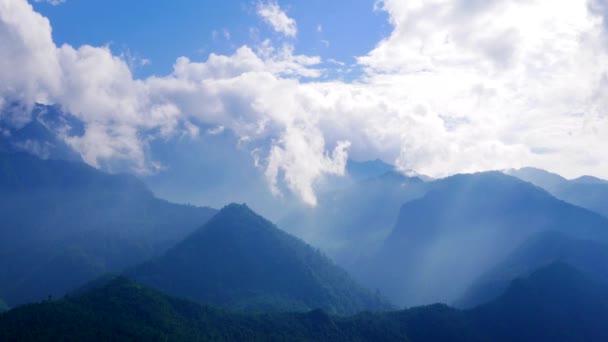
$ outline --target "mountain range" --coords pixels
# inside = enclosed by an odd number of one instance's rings
[[[288,198],[276,199],[262,195],[263,176],[235,185],[252,204],[230,204],[221,209],[171,203],[156,196],[149,185],[177,199],[182,187],[210,191],[204,198],[214,197],[213,175],[197,184],[186,184],[212,162],[212,157],[186,173],[190,157],[156,149],[167,160],[183,160],[183,164],[169,176],[146,176],[143,181],[129,174],[107,173],[88,166],[61,137],[82,134],[78,121],[62,114],[60,108],[40,105],[31,109],[32,120],[26,124],[11,122],[6,114],[0,123],[0,214],[4,221],[0,229],[0,312],[14,308],[0,316],[0,340],[91,339],[286,340],[526,341],[549,340],[603,340],[607,337],[601,324],[608,316],[608,248],[608,220],[606,208],[608,182],[588,175],[572,180],[535,168],[459,175],[435,180],[419,175],[408,176],[380,160],[347,163],[345,177],[327,178],[318,191],[318,205],[313,208],[300,205]],[[250,208],[270,211],[282,230]],[[232,176],[252,173],[236,162],[230,167]],[[229,132],[206,136],[202,146],[215,139],[232,139]],[[171,189],[175,177],[183,181]],[[418,306],[397,312],[391,309]]]
[[[498,172],[488,172],[468,175],[457,175],[433,182],[424,197],[407,202],[402,206],[397,220],[391,233],[386,239],[381,249],[369,259],[366,267],[360,267],[355,275],[370,288],[377,288],[398,305],[416,305],[435,302],[452,302],[460,298],[475,279],[501,261],[534,234],[546,231],[557,231],[572,237],[603,242],[608,241],[608,219],[598,214],[557,199],[545,191],[531,184]],[[451,284],[447,289],[445,283]]]

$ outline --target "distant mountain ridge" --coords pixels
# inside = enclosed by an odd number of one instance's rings
[[[0,229],[0,296],[11,306],[53,296],[60,296],[74,287],[103,273],[121,270],[162,252],[204,223],[216,212],[212,209],[174,204],[155,198],[145,185],[133,176],[106,174],[83,163],[49,159],[43,160],[25,153],[0,153],[0,215],[4,221]]]
[[[294,232],[312,244],[318,246],[331,255],[333,259],[348,269],[357,265],[359,259],[365,257],[381,245],[384,240],[390,233],[399,212],[401,205],[413,199],[419,198],[425,194],[430,184],[417,177],[409,177],[397,171],[393,170],[354,183],[342,189],[320,194],[318,205],[313,208],[307,207],[292,211],[285,218],[279,222],[282,227],[286,227],[290,232]]]
[[[127,275],[143,283],[175,295],[188,297],[203,303],[244,311],[303,311],[318,308],[337,314],[350,314],[365,310],[383,310],[391,308],[384,300],[357,285],[344,270],[336,266],[327,258],[300,240],[280,230],[270,222],[255,213],[245,205],[232,204],[225,207],[206,224],[158,258],[145,263],[128,271]]]
[[[387,163],[379,159],[372,160],[368,161],[357,161],[349,159],[346,165],[346,171],[348,175],[352,177],[355,182],[377,177],[392,171],[395,171],[395,166]]]
[[[572,266],[598,281],[608,284],[608,245],[591,240],[577,239],[555,231],[547,231],[533,235],[505,259],[495,266],[474,282],[457,304],[460,307],[470,308],[492,300],[500,295],[508,286],[513,279],[529,276],[535,270],[556,262],[565,263]]]
[[[608,284],[598,282],[566,263],[556,262],[537,270],[527,277],[514,280],[500,297],[493,301],[470,311],[469,315],[479,326],[483,327],[490,341],[562,341],[566,342],[579,341],[608,341],[608,330],[605,323],[608,318]]]
[[[513,177],[497,172],[487,172],[477,174],[457,175],[433,182],[424,197],[404,203],[393,230],[378,253],[370,259],[367,265],[360,268],[355,277],[371,288],[378,288],[394,302],[399,305],[416,305],[435,302],[452,302],[460,298],[472,281],[501,261],[533,234],[544,231],[557,231],[577,238],[608,242],[608,219],[598,214],[556,199],[544,190]]]
[[[569,180],[556,174],[543,170],[528,167],[516,170],[512,169],[504,172],[508,174],[529,182],[545,189],[558,198],[579,206],[596,212],[608,217],[608,181],[596,177],[588,176],[583,176],[575,179]]]
[[[14,103],[0,108],[0,152],[27,152],[43,159],[60,159],[74,161],[82,161],[81,156],[70,146],[66,143],[65,138],[81,136],[84,134],[84,124],[77,118],[67,113],[63,112],[59,106],[36,104],[31,108],[19,103]],[[29,116],[29,121],[25,122],[15,119]]]

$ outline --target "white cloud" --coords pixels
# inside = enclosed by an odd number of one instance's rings
[[[0,0],[0,103],[10,99],[58,103],[87,123],[84,137],[67,139],[90,164],[103,167],[115,160],[129,161],[134,169],[144,171],[157,167],[147,156],[148,142],[154,139],[168,139],[177,134],[197,135],[201,126],[232,130],[250,150],[276,193],[285,186],[311,205],[315,205],[315,184],[322,175],[343,173],[347,152],[358,159],[379,157],[432,176],[533,165],[575,176],[586,172],[608,178],[608,57],[602,11],[582,0],[557,2],[535,1],[383,1],[377,5],[388,13],[395,30],[358,62],[367,71],[363,78],[354,82],[322,81],[321,58],[294,54],[293,45],[276,46],[265,40],[254,48],[243,46],[230,55],[211,54],[204,63],[179,57],[170,76],[134,79],[127,62],[104,47],[57,45],[52,41],[50,22],[35,12],[25,0]]]
[[[603,80],[608,69],[608,55],[601,38],[604,34],[600,15],[591,11],[586,1],[483,1],[398,1],[388,0],[377,3],[389,14],[394,30],[391,36],[380,42],[372,52],[358,59],[368,70],[367,84],[385,88],[394,101],[400,97],[407,103],[424,109],[425,115],[445,122],[434,131],[427,133],[434,139],[427,142],[441,146],[425,146],[422,138],[411,143],[402,143],[399,162],[402,166],[437,175],[525,164],[531,164],[560,171],[568,175],[590,172],[608,175],[605,153],[588,146],[607,146],[608,140],[599,134],[606,126],[606,114],[600,105]],[[534,151],[551,151],[555,153],[538,154]],[[450,122],[462,122],[455,127],[450,127]]]
[[[54,6],[56,6],[65,3],[66,0],[33,0],[38,3],[43,2],[49,3],[50,4]]]
[[[51,27],[49,22],[46,18],[34,13],[30,5],[24,1],[14,1],[2,0],[0,4],[0,21],[2,25],[0,32],[0,74],[2,81],[0,85],[0,96],[4,98],[12,98],[21,99],[28,103],[35,101],[45,101],[51,92],[56,92],[61,87],[62,73],[56,55],[56,49],[51,37]]]
[[[257,6],[257,14],[269,25],[277,32],[289,37],[295,37],[297,34],[297,28],[296,21],[288,16],[280,7],[276,1],[272,0],[266,2],[259,2]]]
[[[211,35],[212,39],[214,42],[217,41],[221,34],[225,41],[230,41],[231,39],[231,35],[230,31],[226,29],[222,29],[221,31],[217,30],[212,30]]]

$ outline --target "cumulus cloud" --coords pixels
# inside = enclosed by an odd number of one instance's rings
[[[606,113],[601,108],[603,85],[607,69],[607,57],[601,11],[597,10],[599,2],[574,1],[560,2],[532,1],[467,1],[463,0],[401,1],[386,0],[377,3],[378,9],[386,11],[394,28],[392,34],[381,42],[368,54],[358,59],[368,70],[368,85],[383,86],[393,99],[400,99],[423,110],[424,115],[444,122],[429,133],[428,145],[422,144],[422,137],[411,143],[401,143],[400,165],[436,175],[504,167],[510,164],[532,164],[572,175],[588,172],[608,175],[604,149],[588,148],[592,146],[606,146],[607,141],[599,132],[606,128]]]
[[[55,45],[51,37],[51,27],[47,19],[36,13],[25,0],[0,0],[0,103],[10,101],[57,103],[85,122],[85,135],[65,138],[92,166],[107,167],[117,160],[130,163],[135,171],[148,172],[160,167],[147,157],[149,141],[209,132],[208,127],[231,130],[254,155],[256,164],[264,170],[272,191],[279,193],[286,187],[312,206],[316,203],[315,183],[326,174],[342,174],[348,155],[361,159],[380,157],[401,167],[433,176],[532,165],[575,176],[586,172],[608,178],[608,58],[601,2],[577,0],[563,2],[494,0],[490,1],[451,0],[409,1],[386,0],[377,3],[377,8],[387,12],[394,30],[367,54],[358,58],[359,66],[366,70],[362,79],[351,82],[324,79],[321,58],[296,54],[293,45],[276,46],[267,40],[254,47],[242,46],[230,55],[211,54],[206,61],[195,61],[179,56],[170,75],[135,79],[123,57],[113,55],[107,47]],[[281,19],[280,33],[296,36],[295,21]],[[270,7],[269,13],[283,13],[275,2],[259,5],[258,9]]]
[[[297,25],[294,19],[289,17],[280,7],[276,1],[271,0],[267,2],[259,2],[257,6],[257,13],[266,23],[272,27],[274,31],[293,38],[297,35]]]

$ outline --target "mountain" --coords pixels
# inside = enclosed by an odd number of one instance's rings
[[[382,299],[359,287],[344,270],[336,266],[318,251],[296,238],[280,230],[270,222],[255,213],[245,205],[232,204],[225,207],[206,224],[158,258],[129,270],[126,275],[140,282],[175,295],[191,298],[202,303],[244,311],[303,311],[319,308],[331,313],[346,314],[367,310],[377,311],[390,308]]]
[[[72,288],[105,272],[116,272],[160,254],[204,223],[214,214],[215,210],[184,205],[177,205],[158,199],[135,177],[127,175],[113,175],[101,172],[83,163],[58,160],[43,160],[25,153],[0,153],[0,216],[4,219],[0,231],[0,296],[12,306],[53,296],[60,296]]]
[[[367,179],[374,178],[395,170],[395,166],[389,164],[379,159],[368,161],[357,161],[349,159],[346,166],[346,171],[347,175],[351,177],[354,182],[362,181]]]
[[[518,169],[510,169],[503,172],[506,174],[520,179],[533,184],[542,188],[551,193],[553,192],[563,184],[568,182],[568,180],[560,175],[549,172],[541,169],[529,167]]]
[[[45,341],[68,340],[158,341],[163,340],[186,341],[235,341],[239,340],[290,341],[464,341],[605,341],[608,337],[605,321],[608,317],[608,292],[606,286],[591,281],[584,274],[565,264],[557,263],[538,270],[528,277],[514,280],[504,294],[490,303],[471,310],[461,311],[440,304],[387,313],[363,313],[349,317],[331,316],[319,309],[304,313],[246,314],[232,313],[169,296],[122,277],[116,278],[79,295],[69,296],[59,301],[48,301],[22,306],[0,315],[0,340],[13,341]]]
[[[351,187],[360,182],[379,177],[392,172],[398,172],[396,167],[379,159],[372,160],[358,161],[348,158],[346,163],[343,175],[326,175],[316,181],[315,186],[317,197],[324,197],[327,195],[331,196],[331,194],[342,191]]]
[[[2,299],[0,299],[0,313],[7,311],[9,309],[8,307]]]
[[[473,307],[491,300],[499,296],[507,288],[511,281],[517,278],[525,277],[537,269],[556,262],[567,263],[598,281],[608,283],[608,245],[589,240],[577,239],[558,232],[541,232],[533,236],[504,260],[478,279],[474,283],[467,291],[462,299],[457,304],[461,307]]]
[[[37,156],[43,159],[61,159],[75,161],[82,161],[81,157],[65,142],[64,137],[82,136],[84,132],[84,124],[74,116],[63,112],[59,106],[35,104],[32,109],[19,103],[14,103],[3,106],[0,110],[0,152],[26,152]],[[29,122],[22,122],[16,118],[25,118],[24,112],[29,114]]]
[[[529,277],[513,281],[505,293],[496,300],[473,310],[469,314],[479,327],[483,327],[489,340],[498,342],[503,341],[608,341],[608,330],[605,323],[608,318],[608,286],[604,283],[598,283],[576,269],[564,263],[554,263],[534,272]]]
[[[608,181],[596,177],[590,176],[581,176],[581,177],[571,180],[572,183],[585,184],[608,184]]]
[[[584,176],[571,180],[566,179],[558,175],[543,170],[531,168],[523,168],[518,170],[509,170],[505,172],[510,175],[514,176],[543,188],[556,197],[563,200],[576,205],[596,212],[608,217],[608,181],[590,176]]]
[[[320,194],[318,205],[313,208],[307,207],[292,211],[280,222],[281,226],[301,237],[310,243],[321,248],[340,264],[349,270],[357,267],[359,259],[373,253],[390,233],[402,204],[425,194],[429,184],[417,177],[409,177],[395,171],[391,171],[381,175],[360,181],[343,189]]]
[[[117,278],[99,288],[94,289],[76,297],[68,297],[57,302],[49,301],[19,307],[0,317],[0,340],[41,341],[67,340],[76,341],[158,341],[170,339],[174,341],[217,340],[238,340],[257,336],[249,328],[246,320],[237,315],[229,315],[220,310],[199,306],[188,301],[169,297],[158,292],[144,287],[125,278]]]
[[[498,172],[477,173],[479,174],[458,175],[434,182],[426,195],[403,205],[392,233],[387,237],[381,250],[364,266],[359,267],[358,279],[371,288],[378,288],[394,302],[400,305],[417,305],[438,302],[451,302],[461,297],[472,282],[507,256],[533,234],[543,231],[558,231],[577,238],[608,241],[608,220],[600,215],[559,200],[543,190],[531,184]]]
[[[580,178],[568,182],[560,186],[554,191],[554,195],[559,198],[574,204],[599,213],[608,218],[608,185],[605,181],[599,180],[592,183],[589,178],[582,180]]]
[[[0,316],[0,340],[13,341],[108,341],[212,341],[413,341],[475,341],[469,337],[473,334],[460,322],[461,315],[457,311],[443,307],[422,308],[416,311],[381,314],[364,313],[356,316],[344,318],[331,316],[320,310],[314,310],[307,313],[294,313],[251,315],[232,313],[206,306],[202,306],[186,300],[170,297],[124,278],[117,278],[102,286],[75,297],[67,297],[59,301],[49,301],[20,307]]]

